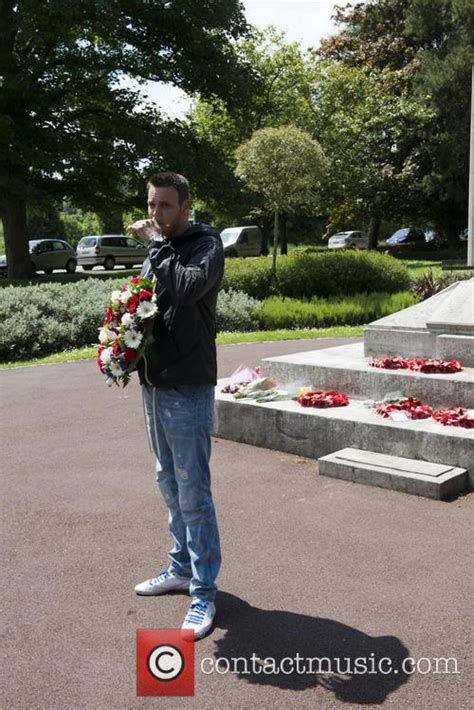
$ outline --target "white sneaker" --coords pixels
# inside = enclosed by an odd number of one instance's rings
[[[214,619],[216,612],[216,607],[215,603],[194,597],[182,626],[182,630],[190,630],[194,631],[194,639],[196,640],[201,638],[209,632],[213,625]]]
[[[135,586],[135,592],[139,595],[158,595],[167,593],[171,591],[182,590],[189,591],[190,579],[176,575],[175,573],[167,569],[164,569],[160,571],[156,577],[149,579]]]

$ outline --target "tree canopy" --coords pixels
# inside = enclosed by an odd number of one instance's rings
[[[326,159],[320,145],[308,134],[293,126],[273,128],[264,128],[255,132],[250,139],[242,144],[236,151],[237,164],[236,173],[250,189],[260,195],[265,209],[274,213],[275,221],[273,256],[273,270],[276,266],[276,253],[278,241],[278,215],[282,212],[293,214],[297,211],[303,211],[312,214],[317,214],[321,184],[326,172]]]
[[[180,136],[179,127],[164,120],[157,110],[143,104],[139,91],[126,88],[121,80],[124,76],[145,80],[169,81],[189,92],[199,91],[204,97],[218,96],[234,101],[245,89],[250,74],[234,51],[234,41],[248,30],[238,0],[217,0],[195,3],[190,0],[54,0],[41,4],[33,0],[0,0],[0,200],[0,213],[5,229],[10,275],[25,275],[31,271],[26,242],[26,208],[71,196],[78,205],[104,211],[126,205],[131,192],[136,193],[145,167],[160,157],[160,166],[176,152],[176,147],[165,153]]]

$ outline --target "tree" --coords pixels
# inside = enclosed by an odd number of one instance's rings
[[[235,56],[234,43],[247,29],[238,0],[219,0],[197,4],[189,0],[113,0],[49,0],[46,4],[32,0],[0,0],[0,215],[4,225],[10,277],[32,274],[26,239],[26,209],[31,206],[48,207],[68,196],[79,206],[108,214],[130,207],[142,181],[144,168],[150,164],[150,152],[160,158],[158,165],[166,164],[166,140],[176,136],[173,125],[162,119],[156,110],[141,103],[140,92],[124,88],[120,81],[124,74],[139,79],[171,82],[189,92],[199,91],[204,96],[218,95],[227,100],[239,100],[250,74]]]
[[[234,174],[236,163],[235,152],[238,146],[260,128],[294,124],[306,131],[312,119],[311,96],[311,82],[312,70],[298,43],[287,43],[282,33],[271,26],[262,31],[253,28],[252,35],[239,40],[236,50],[241,63],[251,66],[257,82],[248,93],[244,102],[226,103],[217,97],[197,99],[188,117],[192,129],[199,141],[204,142],[213,153],[214,161],[208,165],[212,171],[223,172],[225,165],[229,170],[226,180],[217,182],[213,192],[209,191],[203,196],[202,203],[218,221],[241,220],[251,214],[266,227],[267,219],[257,196],[246,189]]]
[[[315,133],[330,161],[329,175],[324,188],[325,206],[340,214],[349,214],[356,218],[369,218],[369,248],[376,248],[382,216],[409,214],[421,209],[421,169],[419,147],[433,114],[420,100],[410,96],[406,89],[404,77],[390,70],[372,71],[366,68],[349,67],[343,63],[320,62],[314,85],[315,121]]]
[[[459,233],[467,224],[469,177],[469,158],[471,83],[471,68],[474,63],[474,5],[471,0],[414,0],[410,5],[406,19],[406,33],[424,47],[419,56],[419,68],[414,79],[414,89],[417,94],[428,95],[435,112],[431,130],[427,133],[424,143],[427,162],[423,185],[426,198],[435,224],[439,230],[447,235],[451,246],[459,245]]]
[[[417,152],[418,176],[423,198],[424,217],[449,236],[452,245],[458,244],[458,231],[467,224],[468,160],[469,148],[470,72],[474,57],[474,6],[471,0],[373,0],[337,8],[335,18],[341,30],[323,42],[317,53],[317,58],[343,64],[348,67],[379,72],[391,71],[398,75],[405,97],[420,101],[430,109],[431,117],[423,132],[417,131]],[[419,213],[419,203],[413,217]]]
[[[260,195],[264,208],[274,213],[274,234],[272,270],[276,273],[276,265],[280,215],[284,213],[293,214],[299,210],[316,215],[319,205],[319,195],[326,168],[326,160],[320,145],[308,134],[293,126],[274,128],[264,128],[255,132],[252,137],[238,148],[236,154],[237,163],[236,174],[255,192]]]

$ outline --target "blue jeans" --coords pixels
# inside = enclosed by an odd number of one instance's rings
[[[149,438],[156,457],[156,481],[168,509],[169,530],[174,543],[173,549],[169,552],[170,569],[178,575],[190,578],[190,594],[203,600],[214,601],[217,588],[215,582],[221,563],[220,541],[214,505],[212,500],[209,462],[211,451],[211,435],[213,427],[214,397],[214,387],[209,385],[197,386],[182,386],[171,388],[157,388],[144,384],[143,391]]]

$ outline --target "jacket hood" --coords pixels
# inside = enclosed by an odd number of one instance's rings
[[[178,236],[173,239],[169,239],[171,244],[175,244],[182,243],[197,236],[210,236],[216,238],[220,238],[219,232],[212,227],[205,224],[197,223],[190,226],[185,232]]]

